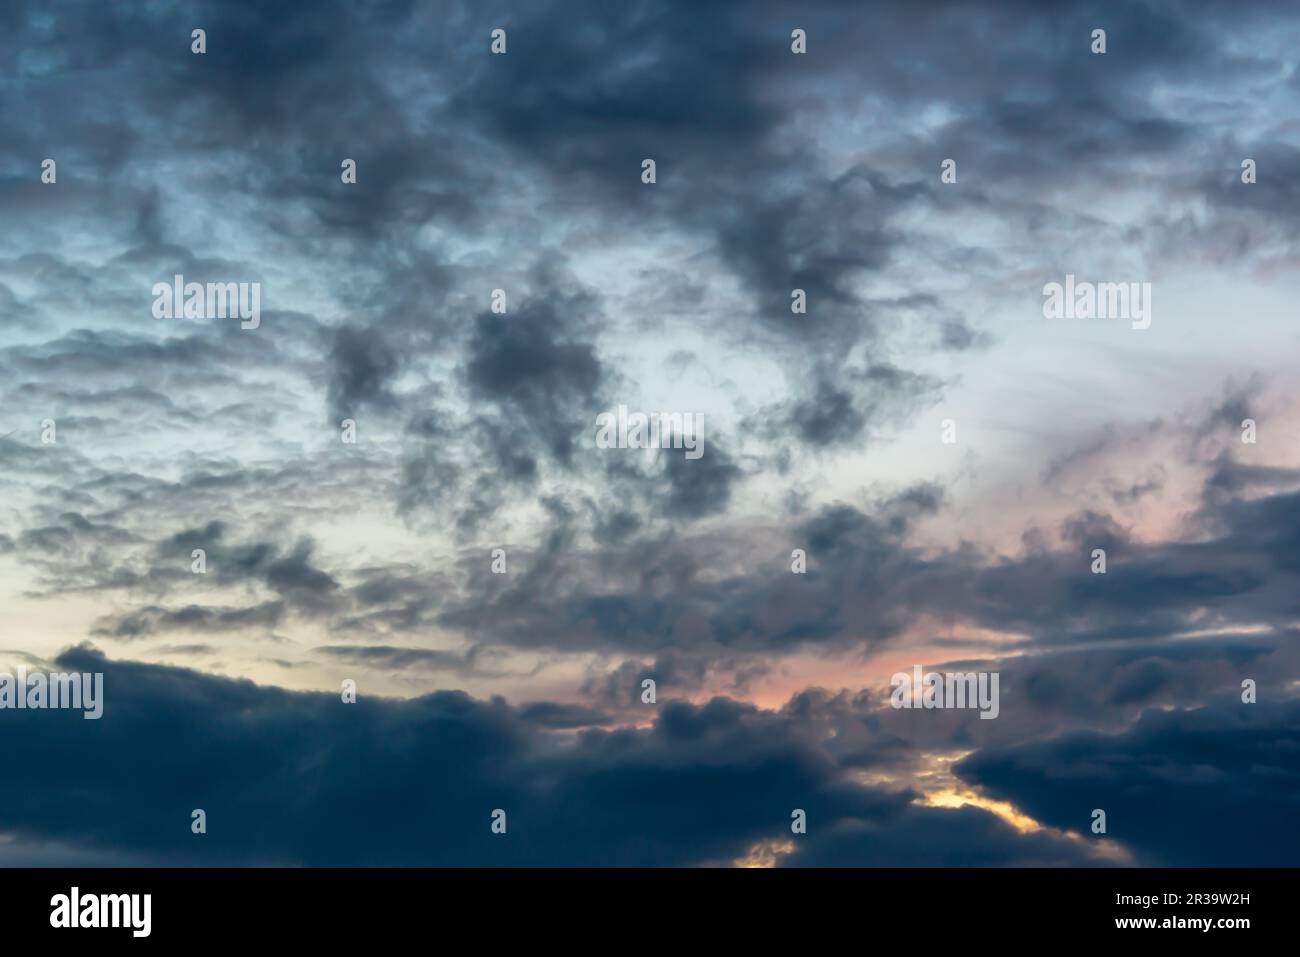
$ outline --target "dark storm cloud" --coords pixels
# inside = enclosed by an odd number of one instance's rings
[[[1090,510],[1086,510],[1067,519],[1062,525],[1061,536],[1063,540],[1077,546],[1099,547],[1105,549],[1108,556],[1112,554],[1120,555],[1124,553],[1130,541],[1130,537],[1127,531],[1117,523],[1113,517]]]
[[[1224,501],[1251,491],[1300,484],[1300,469],[1250,465],[1222,456],[1215,464],[1215,468],[1206,481],[1206,494],[1208,498]]]
[[[842,729],[839,739],[846,748],[855,742],[874,756],[881,735],[907,742],[909,748],[895,757],[899,764],[908,765],[930,752],[995,748],[1081,730],[1122,733],[1147,710],[1198,707],[1208,700],[1240,686],[1245,677],[1257,681],[1261,700],[1286,697],[1300,669],[1300,653],[1293,628],[1249,635],[1212,634],[1179,640],[1133,639],[1103,647],[1081,647],[973,661],[923,662],[935,671],[986,671],[1000,674],[1000,712],[997,720],[982,720],[972,711],[933,712],[927,715],[887,706],[888,675],[875,675],[874,688],[852,702],[815,708]],[[856,721],[873,730],[870,735],[851,732]]]
[[[472,534],[515,496],[535,490],[544,476],[564,477],[590,471],[592,461],[577,454],[588,439],[596,412],[610,403],[606,393],[615,380],[593,343],[604,317],[592,291],[566,274],[559,261],[541,261],[526,272],[524,292],[515,286],[507,295],[505,315],[477,310],[468,320],[456,381],[463,386],[464,409],[451,410],[440,384],[425,389],[410,405],[415,411],[407,418],[398,497],[398,511],[409,519],[450,513],[461,530]]]
[[[1255,553],[1265,562],[1274,564],[1277,569],[1291,576],[1300,575],[1300,491],[1248,500],[1233,500],[1218,511],[1217,520],[1227,530],[1222,543],[1232,551],[1244,566]],[[1289,603],[1292,609],[1300,607],[1300,597]]]
[[[1222,220],[1239,228],[1258,230],[1260,222],[1276,227],[1292,242],[1300,238],[1300,147],[1282,142],[1235,142],[1233,153],[1227,157],[1216,172],[1205,176],[1200,186]],[[1257,182],[1249,185],[1242,183],[1240,162],[1247,158],[1255,159],[1257,166]]]
[[[1238,697],[1219,698],[1199,708],[1147,712],[1132,728],[1116,736],[1082,732],[1008,748],[982,750],[954,766],[955,773],[992,796],[1011,801],[1043,823],[1077,829],[1087,826],[1096,807],[1106,811],[1108,835],[1137,850],[1143,864],[1170,866],[1293,866],[1300,855],[1293,821],[1300,808],[1300,766],[1294,758],[1300,745],[1300,703],[1292,700],[1243,704]]]
[[[721,698],[701,706],[663,702],[647,730],[587,731],[565,743],[541,728],[570,725],[580,715],[539,702],[517,710],[498,699],[484,703],[459,692],[442,692],[405,702],[365,696],[345,705],[336,694],[293,693],[174,668],[107,660],[92,650],[72,650],[57,659],[58,668],[105,672],[105,713],[93,723],[67,711],[9,711],[4,720],[19,725],[0,739],[0,758],[17,771],[0,782],[0,830],[27,844],[54,842],[83,848],[84,860],[139,856],[156,863],[407,864],[684,864],[731,861],[758,841],[787,839],[792,808],[806,809],[813,833],[890,829],[902,855],[909,834],[917,838],[956,812],[963,839],[928,851],[927,863],[1034,862],[1056,843],[1057,859],[1084,860],[1054,837],[1024,837],[984,821],[986,811],[911,810],[909,793],[864,788],[849,782],[812,736],[793,719]],[[494,835],[488,830],[494,808],[507,810],[508,834]],[[190,811],[206,811],[208,834],[191,834]],[[876,853],[863,846],[859,856],[842,847],[837,860],[875,861]]]
[[[611,715],[586,706],[551,702],[535,702],[519,706],[519,717],[524,721],[542,728],[557,730],[571,729],[608,724],[612,723]]]
[[[792,427],[812,446],[825,446],[856,441],[866,425],[866,415],[854,405],[852,393],[835,386],[833,380],[829,377],[819,382],[814,393],[808,399],[797,401],[781,423],[783,433]]]
[[[471,396],[494,403],[517,424],[508,441],[526,448],[539,443],[559,464],[568,466],[575,450],[576,434],[595,416],[589,412],[605,376],[601,362],[583,333],[592,328],[580,315],[588,306],[557,289],[548,300],[529,299],[514,316],[481,315],[476,318],[465,370]]]
[[[389,389],[390,382],[400,367],[400,358],[384,340],[378,330],[357,328],[345,325],[335,330],[333,344],[329,355],[331,374],[328,396],[330,408],[335,418],[348,417],[359,413],[365,403],[382,407],[392,406],[395,401]]]
[[[924,867],[1087,866],[1101,863],[1088,849],[1045,830],[1024,835],[1001,819],[970,804],[949,810],[909,805],[883,820],[849,818],[811,834],[809,841],[797,843],[795,853],[781,861],[781,867]]]
[[[866,687],[858,691],[808,688],[794,694],[778,713],[817,738],[826,754],[847,773],[861,772],[887,780],[936,779],[935,757],[993,753],[1081,732],[1125,733],[1148,712],[1197,708],[1226,693],[1238,694],[1244,677],[1257,680],[1259,700],[1290,700],[1295,676],[1300,673],[1300,649],[1293,631],[1249,636],[1210,635],[1176,642],[1152,641],[1100,648],[1083,648],[1026,655],[1010,648],[1008,657],[972,661],[925,659],[924,667],[937,671],[988,671],[1000,674],[1000,712],[996,720],[984,720],[972,709],[901,710],[890,707],[890,671],[868,665],[852,678]],[[608,686],[599,700],[628,722],[645,709],[637,697],[640,674],[660,678],[660,695],[691,689],[689,676],[678,673],[670,682],[664,661],[636,672],[626,666],[608,675]],[[800,849],[834,859],[831,836],[810,831],[810,843]],[[875,832],[859,823],[845,822],[845,839],[854,844],[853,834],[874,833],[881,843],[891,844],[886,830]],[[1045,822],[1086,834],[1084,824],[1053,819]],[[1178,758],[1179,769],[1194,774],[1194,763]],[[852,853],[872,853],[860,843]]]
[[[733,486],[741,477],[743,473],[714,441],[709,447],[707,454],[693,461],[673,452],[665,453],[663,459],[665,476],[670,489],[667,500],[669,515],[695,517],[724,511],[728,505]]]

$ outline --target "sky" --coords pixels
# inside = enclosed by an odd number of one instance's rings
[[[1300,321],[1300,8],[1288,3],[1166,2],[412,2],[41,4],[17,0],[0,10],[0,671],[103,673],[103,718],[62,710],[0,710],[0,865],[1184,866],[1300,865]],[[999,710],[895,707],[892,677],[914,669],[999,676]],[[699,418],[703,451],[601,447],[597,417],[619,409]],[[1147,320],[1046,316],[1045,286],[1068,280],[1146,288]],[[159,316],[155,288],[184,282],[257,284],[258,318]]]

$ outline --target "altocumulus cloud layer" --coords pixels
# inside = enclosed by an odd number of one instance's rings
[[[0,861],[10,863],[1035,865],[1300,864],[1294,827],[1300,704],[1300,402],[1294,374],[1300,233],[1300,88],[1291,5],[950,3],[470,4],[325,3],[285,12],[261,3],[6,5],[0,13],[0,552],[7,623],[0,666],[104,672],[105,716],[0,709]],[[889,676],[913,667],[998,673],[1000,713],[891,708]],[[596,447],[596,415],[617,409],[703,414],[704,455]],[[1065,278],[1152,284],[1151,322],[1044,319],[1043,288]],[[259,283],[261,322],[154,318],[152,288],[180,273],[187,281]],[[488,830],[494,808],[509,812],[506,836]],[[190,833],[193,808],[207,811],[208,834]]]

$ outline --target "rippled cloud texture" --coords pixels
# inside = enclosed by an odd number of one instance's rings
[[[6,614],[0,668],[104,674],[104,714],[0,708],[0,864],[1300,865],[1300,389],[1300,86],[1295,5],[1213,3],[393,3],[5,3],[0,15],[0,574]],[[893,707],[890,676],[914,669],[999,674],[999,712]],[[702,417],[703,454],[600,446],[596,417],[619,408]],[[1045,285],[1149,282],[1149,323],[1044,316]],[[154,285],[257,283],[259,319],[157,317]]]

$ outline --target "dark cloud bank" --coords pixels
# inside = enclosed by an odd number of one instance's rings
[[[361,695],[354,705],[327,693],[294,693],[175,668],[109,660],[91,649],[73,649],[58,658],[58,669],[105,672],[105,714],[93,724],[74,712],[25,711],[8,714],[0,755],[9,771],[0,786],[0,829],[14,839],[13,856],[32,845],[75,847],[80,860],[197,864],[618,864],[683,865],[731,861],[759,842],[788,840],[791,809],[804,808],[811,825],[785,862],[792,865],[1004,865],[1105,863],[1085,842],[1051,831],[1021,833],[986,810],[919,807],[911,791],[854,784],[852,769],[870,764],[862,752],[836,755],[804,701],[774,713],[721,697],[702,705],[661,701],[647,729],[554,731],[602,717],[541,703],[520,707],[446,691],[403,702]],[[1078,734],[975,754],[957,767],[959,775],[1055,826],[1076,829],[1096,805],[1109,809],[1114,836],[1148,863],[1280,863],[1295,855],[1296,747],[1300,739],[1300,708],[1294,703],[1247,708],[1223,700],[1202,708],[1148,714],[1121,735]],[[187,822],[194,807],[207,811],[208,834],[191,835]],[[490,813],[507,810],[507,835],[489,833]],[[881,739],[876,760],[889,762],[888,741]]]
[[[663,702],[650,729],[555,734],[556,709],[476,700],[460,692],[442,692],[408,701],[368,698],[345,705],[337,694],[293,693],[174,668],[110,661],[90,650],[72,650],[57,660],[58,668],[105,672],[106,711],[93,729],[74,712],[14,712],[0,754],[12,771],[0,786],[0,829],[24,845],[56,842],[82,849],[86,860],[136,859],[179,864],[622,864],[673,865],[730,862],[758,841],[786,839],[792,808],[804,808],[814,826],[792,863],[942,864],[1087,863],[1089,854],[1060,837],[1021,835],[989,813],[972,808],[954,811],[913,806],[908,792],[857,787],[796,717],[721,698],[704,705]],[[208,834],[190,834],[190,811],[202,807],[208,815]],[[507,810],[507,835],[490,834],[490,814],[496,807]]]

